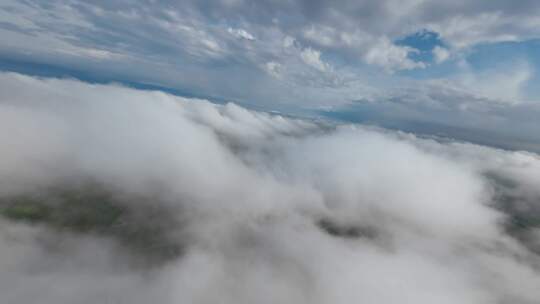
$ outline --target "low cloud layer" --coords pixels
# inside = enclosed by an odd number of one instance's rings
[[[470,144],[418,138],[413,135],[353,125],[338,126],[320,122],[303,121],[250,111],[233,104],[215,105],[205,101],[180,98],[158,92],[140,91],[113,85],[93,85],[72,80],[42,79],[3,73],[0,80],[0,202],[27,195],[40,198],[48,208],[54,208],[58,191],[81,191],[88,184],[112,196],[120,209],[130,214],[123,222],[99,230],[51,224],[51,211],[45,221],[22,221],[8,216],[0,220],[0,296],[2,302],[17,304],[36,303],[320,303],[536,303],[540,297],[540,189],[540,157],[534,153],[504,151]],[[155,263],[139,263],[141,256],[156,254],[134,246],[125,227],[150,227],[150,240],[175,244],[181,249]]]

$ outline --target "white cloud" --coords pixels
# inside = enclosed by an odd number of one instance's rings
[[[502,66],[497,69],[493,69],[481,72],[474,71],[465,66],[464,71],[454,77],[447,80],[446,83],[458,89],[481,98],[486,98],[495,102],[512,103],[519,103],[525,101],[525,95],[523,92],[524,87],[533,75],[530,65],[525,62],[519,62],[510,67]]]
[[[386,38],[381,38],[371,47],[364,56],[364,59],[367,63],[377,65],[382,67],[386,70],[391,72],[395,70],[406,70],[426,67],[425,63],[421,62],[416,62],[409,58],[409,53],[415,52],[415,49],[404,46],[398,46],[394,44]]]
[[[447,49],[443,47],[439,46],[435,46],[432,51],[433,53],[435,62],[439,64],[440,63],[444,62],[450,58],[450,51]]]
[[[340,41],[336,39],[338,36],[333,28],[329,27],[324,27],[322,26],[316,27],[312,25],[303,31],[303,35],[305,38],[322,46],[328,47],[332,47],[339,46]]]
[[[122,51],[132,56],[142,57],[153,43],[163,42],[174,36],[175,30],[168,26],[164,27],[161,32],[155,31],[154,23],[176,23],[192,27],[213,37],[216,44],[223,46],[227,38],[219,34],[225,28],[229,34],[238,38],[252,41],[256,39],[254,33],[269,33],[276,30],[287,36],[300,36],[313,43],[314,47],[335,49],[342,53],[364,52],[370,49],[370,40],[386,39],[393,41],[406,35],[426,29],[434,30],[456,50],[471,47],[478,44],[506,41],[521,41],[540,37],[538,11],[540,7],[536,1],[527,1],[511,8],[505,1],[483,1],[476,3],[461,0],[444,3],[433,1],[398,1],[394,0],[374,1],[345,1],[339,5],[332,2],[291,1],[283,3],[259,3],[241,6],[242,1],[219,1],[203,8],[195,1],[189,0],[166,6],[155,4],[132,7],[116,1],[110,4],[118,9],[111,10],[104,4],[53,1],[50,5],[23,3],[9,0],[0,14],[9,26],[3,28],[7,41],[6,46],[41,51],[49,49],[51,44],[62,44],[73,47],[82,45],[115,53]],[[194,44],[195,40],[180,40],[167,46],[180,50]],[[48,43],[30,44],[26,38],[33,32],[33,37]],[[244,16],[243,28],[232,27],[237,21],[237,14]],[[148,40],[128,39],[136,33],[145,33]],[[114,37],[123,41],[103,41],[98,37]],[[220,20],[217,25],[209,16],[213,16]],[[123,29],[129,33],[122,39]],[[267,50],[266,44],[259,52]],[[310,14],[303,13],[308,7]],[[145,15],[147,19],[136,18]],[[168,18],[160,18],[163,13]],[[101,41],[99,46],[94,41]]]
[[[300,56],[304,63],[322,72],[328,71],[327,70],[331,67],[321,59],[321,52],[317,50],[308,47],[308,48],[303,49],[300,54]]]
[[[94,303],[98,301],[141,303],[276,303],[311,304],[365,302],[400,303],[404,300],[417,303],[497,303],[510,300],[514,303],[534,303],[539,297],[540,274],[537,269],[539,247],[534,248],[534,228],[504,229],[509,217],[539,215],[540,156],[531,153],[503,151],[469,144],[420,139],[412,135],[357,126],[323,125],[250,111],[232,104],[222,105],[176,97],[158,92],[140,91],[115,86],[86,84],[71,80],[41,79],[0,73],[0,197],[53,187],[67,187],[71,182],[95,180],[127,200],[124,207],[135,212],[148,204],[154,209],[163,208],[175,221],[167,228],[172,241],[182,244],[183,252],[159,268],[136,263],[114,236],[59,231],[38,225],[0,221],[0,292],[2,299],[12,304],[41,303]],[[497,210],[494,206],[503,203],[513,212]],[[142,216],[141,224],[153,219]]]
[[[283,47],[288,48],[294,46],[295,40],[293,37],[289,36],[285,36],[283,40]]]
[[[445,19],[433,24],[427,26],[440,34],[442,38],[456,48],[468,48],[483,43],[512,42],[527,40],[539,35],[535,25],[539,24],[539,18],[533,13],[536,9],[532,9],[529,15],[517,15],[519,16],[507,15],[503,10],[495,11],[482,11],[467,15],[450,15]]]
[[[539,2],[526,0],[518,5],[510,5],[505,1],[486,1],[474,2],[461,0],[446,2],[427,0],[398,1],[394,0],[373,1],[314,2],[305,0],[258,2],[247,5],[244,1],[217,1],[203,5],[199,1],[191,0],[166,4],[155,2],[128,6],[124,2],[112,0],[108,2],[55,1],[45,4],[38,1],[20,1],[6,0],[0,11],[0,33],[3,43],[0,51],[8,57],[49,64],[57,67],[83,71],[108,79],[113,75],[130,82],[143,82],[243,101],[277,100],[278,96],[268,96],[269,92],[276,92],[276,81],[291,89],[280,92],[279,102],[298,100],[305,105],[313,98],[346,102],[366,93],[351,89],[350,83],[371,85],[370,81],[385,88],[401,80],[403,75],[386,76],[384,72],[428,68],[428,63],[411,60],[414,49],[395,44],[400,39],[425,30],[435,30],[455,61],[467,56],[476,45],[510,41],[523,41],[540,37]],[[257,73],[268,73],[263,67],[268,62],[280,63],[288,70],[279,81]],[[258,90],[242,90],[229,84],[232,77],[246,83],[257,82]],[[435,47],[434,56],[437,63],[449,58],[445,49]],[[220,69],[211,68],[208,63],[219,63]],[[315,52],[306,51],[301,59],[299,55],[306,48]],[[336,75],[328,76],[330,66]],[[285,91],[297,92],[285,97]],[[314,52],[324,54],[321,59]],[[315,88],[318,92],[306,92]]]
[[[229,33],[237,38],[242,39],[248,40],[252,41],[255,40],[255,37],[244,29],[234,29],[229,27],[227,30]]]
[[[198,24],[194,25],[184,19],[176,13],[173,12],[168,15],[172,18],[167,20],[157,18],[152,20],[156,25],[167,33],[171,34],[175,40],[177,39],[181,40],[183,47],[182,51],[196,58],[204,59],[211,58],[218,58],[223,57],[226,52],[226,50],[219,41],[218,37],[201,25]]]
[[[281,76],[282,65],[278,63],[274,62],[267,62],[264,66],[265,69],[267,73],[274,77],[278,78],[282,77]]]

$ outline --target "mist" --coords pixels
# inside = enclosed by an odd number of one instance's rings
[[[38,78],[12,73],[0,73],[0,238],[0,302],[14,304],[43,303],[336,303],[538,303],[540,294],[540,156],[530,152],[514,152],[447,140],[419,138],[413,134],[358,125],[339,125],[323,121],[308,121],[248,110],[231,103],[219,106],[204,100],[182,98],[156,91],[141,91],[114,84],[100,85],[65,79]],[[118,215],[106,221],[83,215],[97,209]],[[21,201],[33,209],[19,209]]]

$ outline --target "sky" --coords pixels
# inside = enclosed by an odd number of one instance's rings
[[[537,122],[540,96],[538,71],[540,67],[540,2],[532,0],[515,2],[503,0],[465,1],[405,0],[273,1],[220,0],[216,1],[59,1],[3,0],[0,6],[0,69],[41,76],[72,77],[92,82],[105,83],[115,82],[144,89],[157,89],[183,96],[204,98],[220,103],[231,101],[256,109],[366,123],[413,132],[444,136],[512,149],[540,151],[540,129]]]

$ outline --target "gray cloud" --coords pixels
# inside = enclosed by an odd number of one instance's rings
[[[540,151],[539,125],[537,121],[540,109],[538,103],[533,101],[518,101],[519,87],[522,83],[522,78],[527,75],[527,67],[485,74],[466,74],[451,80],[432,80],[421,83],[409,84],[397,89],[390,89],[356,101],[344,106],[326,109],[320,112],[324,116],[352,122],[359,122],[413,132],[418,134],[443,136],[513,150]],[[505,95],[516,95],[515,99],[496,98]]]
[[[32,191],[47,196],[51,189],[92,181],[113,192],[124,208],[133,212],[149,207],[161,209],[180,224],[169,225],[168,238],[184,247],[181,254],[158,266],[133,266],[129,252],[135,250],[119,240],[118,229],[89,232],[54,226],[50,223],[1,220],[0,297],[8,303],[94,303],[98,301],[120,303],[276,303],[342,303],[359,302],[396,303],[408,302],[427,303],[535,303],[539,297],[538,212],[540,157],[533,153],[509,152],[475,145],[419,138],[411,134],[387,131],[354,125],[340,126],[286,118],[247,110],[233,104],[219,105],[148,91],[140,91],[112,85],[93,85],[71,80],[42,79],[3,73],[0,79],[0,196],[3,201]],[[157,220],[147,216],[140,219],[140,227]]]
[[[395,44],[396,40],[425,29],[437,32],[446,45],[450,58],[458,58],[478,44],[535,39],[539,37],[538,2],[526,1],[511,5],[506,1],[455,1],[448,3],[437,1],[287,1],[283,2],[269,1],[141,1],[136,5],[122,1],[50,1],[46,3],[33,1],[7,1],[0,10],[2,22],[0,33],[4,41],[1,51],[8,56],[78,68],[139,82],[156,84],[227,98],[246,101],[256,99],[256,103],[280,102],[314,104],[346,101],[354,93],[356,100],[368,93],[356,84],[382,89],[378,79],[388,84],[396,81],[379,75],[383,70],[388,72],[424,68],[430,63],[414,61],[409,56],[418,51],[411,47]],[[275,69],[265,68],[272,63],[280,65],[279,78]],[[306,54],[319,54],[316,61],[306,59]],[[246,83],[240,91],[231,83]],[[284,43],[293,39],[294,44]]]

